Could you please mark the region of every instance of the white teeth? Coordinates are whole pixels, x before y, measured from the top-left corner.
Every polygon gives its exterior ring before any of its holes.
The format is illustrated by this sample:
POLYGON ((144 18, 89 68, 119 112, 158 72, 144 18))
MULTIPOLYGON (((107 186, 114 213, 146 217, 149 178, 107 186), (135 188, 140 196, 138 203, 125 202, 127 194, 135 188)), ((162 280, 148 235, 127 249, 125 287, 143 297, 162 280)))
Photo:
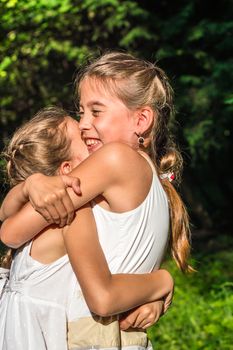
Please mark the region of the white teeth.
POLYGON ((86 139, 85 142, 87 146, 94 145, 98 144, 98 140, 90 139, 86 139))

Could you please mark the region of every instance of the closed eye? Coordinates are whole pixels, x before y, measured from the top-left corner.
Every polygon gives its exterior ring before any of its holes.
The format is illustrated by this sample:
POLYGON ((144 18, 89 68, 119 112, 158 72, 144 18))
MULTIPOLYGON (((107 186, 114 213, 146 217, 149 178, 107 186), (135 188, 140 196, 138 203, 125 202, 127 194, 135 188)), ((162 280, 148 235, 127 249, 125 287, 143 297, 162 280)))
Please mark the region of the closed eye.
POLYGON ((103 111, 97 110, 92 110, 92 114, 95 116, 99 116, 99 114, 103 111))

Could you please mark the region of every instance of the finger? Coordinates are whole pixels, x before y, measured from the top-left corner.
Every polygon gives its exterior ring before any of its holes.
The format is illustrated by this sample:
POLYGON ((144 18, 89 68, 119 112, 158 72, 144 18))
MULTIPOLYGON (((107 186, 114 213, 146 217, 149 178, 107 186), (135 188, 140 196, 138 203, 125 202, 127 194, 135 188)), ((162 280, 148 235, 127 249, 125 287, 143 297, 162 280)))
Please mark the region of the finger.
POLYGON ((126 330, 132 327, 133 327, 135 321, 137 316, 137 312, 133 311, 134 312, 130 312, 130 314, 129 314, 119 321, 120 325, 120 327, 122 330, 126 330))
POLYGON ((46 208, 48 215, 48 216, 50 219, 49 223, 52 224, 60 225, 61 221, 61 219, 58 212, 56 208, 56 206, 52 205, 50 205, 48 209, 48 211, 46 208))
POLYGON ((80 195, 81 194, 80 181, 79 179, 71 176, 66 175, 62 175, 61 177, 63 182, 64 183, 66 187, 72 187, 72 188, 76 194, 80 195))
POLYGON ((48 210, 44 208, 45 209, 38 208, 40 209, 35 208, 35 209, 39 214, 43 216, 43 218, 49 223, 47 224, 52 224, 53 222, 53 220, 48 210))
POLYGON ((74 178, 73 182, 72 183, 72 188, 74 192, 78 195, 81 195, 82 194, 80 186, 80 180, 78 178, 74 178))
POLYGON ((73 208, 73 204, 70 199, 65 189, 61 189, 57 194, 54 194, 45 200, 45 205, 42 210, 44 211, 45 207, 47 211, 48 212, 52 222, 62 227, 66 225, 68 214, 66 206, 68 206, 68 211, 69 209, 72 213, 73 208), (64 206, 64 202, 65 200, 65 204, 64 206))
POLYGON ((167 312, 168 308, 171 306, 172 302, 172 296, 170 296, 166 298, 164 304, 164 308, 163 313, 167 312))
POLYGON ((63 198, 63 205, 65 209, 65 212, 67 213, 66 224, 68 225, 72 223, 70 222, 72 222, 74 218, 75 210, 73 203, 68 194, 66 194, 68 195, 63 198))
POLYGON ((60 225, 63 220, 64 216, 66 215, 66 211, 62 203, 62 202, 57 200, 54 204, 48 204, 48 201, 46 207, 36 209, 46 220, 48 222, 51 224, 53 223, 59 225, 60 225))
POLYGON ((141 312, 138 316, 136 321, 135 324, 136 327, 144 329, 148 327, 148 325, 150 326, 157 322, 163 312, 164 302, 162 301, 158 301, 155 303, 156 302, 147 305, 147 307, 146 309, 144 305, 143 313, 141 310, 141 312), (153 305, 153 309, 152 307, 153 305))
POLYGON ((137 328, 137 324, 141 322, 139 321, 138 320, 138 316, 140 321, 140 312, 139 314, 138 310, 134 310, 136 311, 131 312, 127 317, 125 321, 127 321, 128 325, 128 328, 132 327, 133 328, 137 328))
POLYGON ((133 325, 131 326, 134 328, 142 328, 142 325, 146 324, 147 323, 148 323, 149 316, 147 315, 143 315, 139 313, 137 316, 137 318, 135 320, 133 325))
POLYGON ((150 324, 152 323, 148 323, 144 325, 141 327, 140 328, 145 330, 146 329, 152 326, 155 322, 154 323, 150 324))
POLYGON ((152 317, 148 317, 144 319, 140 322, 137 323, 137 328, 144 329, 145 329, 151 326, 157 322, 159 318, 159 315, 154 315, 152 319, 152 317))
MULTIPOLYGON (((62 201, 58 201, 60 202, 56 202, 54 205, 55 210, 54 211, 54 222, 61 227, 63 227, 65 226, 67 222, 68 214, 66 209, 62 201)), ((51 212, 50 213, 51 215, 51 212)))
POLYGON ((169 302, 165 302, 164 307, 163 314, 165 314, 170 307, 171 307, 172 303, 171 301, 169 302))
POLYGON ((122 330, 126 330, 130 328, 131 328, 131 324, 126 320, 121 320, 119 323, 121 331, 122 330))

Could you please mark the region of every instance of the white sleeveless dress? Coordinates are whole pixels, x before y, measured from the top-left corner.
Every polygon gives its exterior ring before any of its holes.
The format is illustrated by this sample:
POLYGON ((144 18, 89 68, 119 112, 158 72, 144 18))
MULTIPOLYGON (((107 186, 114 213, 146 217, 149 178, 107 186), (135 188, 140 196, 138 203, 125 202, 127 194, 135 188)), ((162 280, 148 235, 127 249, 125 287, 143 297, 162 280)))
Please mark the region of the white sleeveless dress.
MULTIPOLYGON (((110 269, 112 273, 146 273, 159 268, 166 250, 169 237, 169 210, 167 197, 159 180, 152 164, 153 177, 151 187, 148 194, 143 202, 136 208, 127 212, 121 213, 116 213, 108 211, 93 202, 92 207, 98 230, 99 239, 110 269)), ((126 332, 120 331, 117 315, 110 318, 101 318, 91 314, 86 304, 78 286, 74 296, 72 299, 68 313, 69 324, 68 329, 68 339, 69 349, 87 349, 95 348, 117 350, 121 349, 128 350, 143 350, 151 347, 145 332, 139 331, 132 329, 126 332)))
POLYGON ((73 290, 76 284, 76 280, 67 255, 64 256, 52 263, 46 265, 34 260, 30 255, 31 242, 20 249, 18 249, 14 257, 10 272, 10 278, 3 291, 0 302, 0 350, 67 350, 67 311, 73 290))

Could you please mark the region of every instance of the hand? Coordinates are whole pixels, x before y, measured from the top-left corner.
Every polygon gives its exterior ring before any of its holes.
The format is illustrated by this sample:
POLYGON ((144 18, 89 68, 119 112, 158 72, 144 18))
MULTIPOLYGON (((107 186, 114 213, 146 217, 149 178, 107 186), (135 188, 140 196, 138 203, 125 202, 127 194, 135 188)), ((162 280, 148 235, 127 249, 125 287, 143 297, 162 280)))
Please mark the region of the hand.
POLYGON ((153 302, 142 305, 124 314, 122 318, 119 322, 121 331, 122 330, 126 330, 130 328, 134 328, 145 329, 151 326, 157 322, 162 314, 164 313, 164 302, 163 300, 159 300, 153 302))
POLYGON ((162 269, 155 271, 157 270, 152 271, 152 276, 154 273, 155 279, 159 278, 156 276, 157 272, 157 271, 163 274, 160 277, 160 282, 162 281, 163 288, 161 289, 163 292, 160 298, 164 300, 164 313, 167 311, 170 306, 172 302, 174 291, 174 281, 171 275, 168 271, 164 269, 162 269))
POLYGON ((75 209, 69 195, 67 191, 67 187, 71 187, 76 194, 79 195, 81 194, 79 179, 77 178, 66 175, 58 176, 46 176, 42 174, 38 173, 30 176, 26 179, 23 190, 24 192, 24 196, 28 197, 31 203, 35 210, 41 214, 49 224, 54 223, 62 227, 71 223, 74 217, 74 213, 75 209))
POLYGON ((164 298, 164 313, 166 313, 172 302, 174 291, 174 284, 173 287, 170 291, 164 298))

